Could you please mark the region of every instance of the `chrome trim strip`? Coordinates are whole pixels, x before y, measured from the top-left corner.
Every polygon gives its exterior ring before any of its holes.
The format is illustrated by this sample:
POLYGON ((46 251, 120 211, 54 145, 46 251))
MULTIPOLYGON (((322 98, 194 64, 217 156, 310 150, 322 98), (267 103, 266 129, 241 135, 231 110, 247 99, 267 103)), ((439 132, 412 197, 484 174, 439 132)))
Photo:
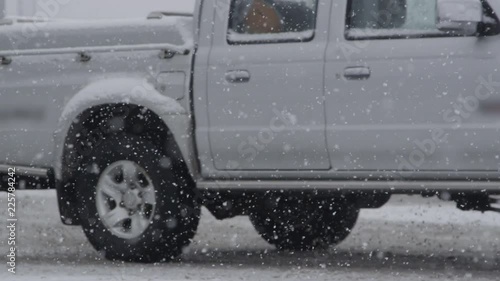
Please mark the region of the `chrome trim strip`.
POLYGON ((122 52, 137 51, 167 50, 184 55, 189 54, 190 50, 187 48, 181 46, 170 44, 162 43, 160 44, 145 44, 129 45, 107 46, 84 47, 80 47, 72 48, 74 47, 63 48, 41 49, 14 50, 8 51, 0 51, 0 57, 32 56, 41 55, 73 54, 90 53, 122 52))

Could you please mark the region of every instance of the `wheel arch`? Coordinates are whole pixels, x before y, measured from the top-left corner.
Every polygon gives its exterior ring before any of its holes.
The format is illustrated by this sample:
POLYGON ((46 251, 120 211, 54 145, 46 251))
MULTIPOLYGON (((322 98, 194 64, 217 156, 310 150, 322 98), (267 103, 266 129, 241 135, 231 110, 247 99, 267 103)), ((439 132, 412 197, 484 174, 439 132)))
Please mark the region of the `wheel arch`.
POLYGON ((193 178, 197 170, 192 130, 192 125, 189 113, 178 101, 158 93, 152 84, 148 83, 145 79, 129 79, 113 79, 96 82, 85 88, 72 98, 67 104, 59 120, 58 129, 55 133, 54 138, 56 146, 54 151, 54 172, 60 213, 63 223, 70 225, 75 225, 79 224, 75 205, 76 197, 74 185, 71 181, 74 170, 77 166, 79 154, 77 143, 81 138, 81 132, 89 122, 96 124, 96 130, 102 134, 102 122, 107 122, 116 116, 115 114, 125 114, 124 119, 125 128, 130 129, 127 122, 146 116, 144 128, 149 131, 154 129, 158 135, 157 141, 162 142, 163 147, 177 159, 188 177, 193 178))

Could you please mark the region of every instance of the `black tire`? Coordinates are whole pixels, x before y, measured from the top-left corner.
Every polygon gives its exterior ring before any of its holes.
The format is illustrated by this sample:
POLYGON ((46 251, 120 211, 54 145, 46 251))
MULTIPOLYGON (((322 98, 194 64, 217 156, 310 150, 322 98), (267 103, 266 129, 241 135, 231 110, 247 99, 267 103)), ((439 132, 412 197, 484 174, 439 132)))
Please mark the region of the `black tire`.
POLYGON ((87 238, 96 250, 104 254, 107 259, 134 262, 142 262, 146 263, 168 261, 180 255, 183 248, 189 244, 196 231, 199 222, 200 212, 200 207, 194 195, 194 185, 186 173, 170 162, 170 157, 152 143, 139 137, 123 134, 108 137, 95 147, 83 160, 76 180, 78 197, 78 209, 82 226, 87 238), (96 186, 102 172, 111 164, 124 160, 132 161, 144 169, 148 174, 155 187, 156 205, 152 219, 146 230, 139 237, 132 239, 123 239, 111 233, 101 220, 96 205, 96 186))
POLYGON ((359 214, 359 209, 353 204, 344 199, 322 199, 290 197, 283 196, 276 197, 271 196, 263 200, 264 203, 251 213, 250 219, 256 229, 263 238, 269 243, 275 246, 278 250, 291 251, 304 251, 318 249, 322 249, 336 245, 346 239, 355 225, 359 214))

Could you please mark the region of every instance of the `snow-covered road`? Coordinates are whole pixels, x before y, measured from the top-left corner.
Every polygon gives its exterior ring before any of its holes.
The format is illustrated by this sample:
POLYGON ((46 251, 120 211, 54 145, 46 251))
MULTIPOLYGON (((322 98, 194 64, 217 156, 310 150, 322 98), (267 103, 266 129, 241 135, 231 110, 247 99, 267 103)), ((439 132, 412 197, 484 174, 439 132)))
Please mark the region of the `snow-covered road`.
MULTIPOLYGON (((69 227, 61 225, 58 216, 54 191, 19 191, 18 196, 18 272, 16 276, 7 275, 6 265, 0 269, 0 280, 30 280, 84 281, 164 280, 377 280, 500 280, 500 214, 472 212, 463 212, 455 209, 453 204, 416 197, 394 197, 388 205, 378 210, 363 210, 359 222, 350 238, 335 249, 311 253, 278 253, 258 236, 247 218, 240 217, 224 221, 216 221, 205 209, 199 230, 194 242, 179 260, 172 263, 151 265, 114 263, 104 260, 89 245, 79 227, 69 227)), ((7 229, 0 226, 0 237, 1 261, 5 261, 7 229)), ((2 193, 0 197, 0 224, 6 224, 6 194, 2 193)))

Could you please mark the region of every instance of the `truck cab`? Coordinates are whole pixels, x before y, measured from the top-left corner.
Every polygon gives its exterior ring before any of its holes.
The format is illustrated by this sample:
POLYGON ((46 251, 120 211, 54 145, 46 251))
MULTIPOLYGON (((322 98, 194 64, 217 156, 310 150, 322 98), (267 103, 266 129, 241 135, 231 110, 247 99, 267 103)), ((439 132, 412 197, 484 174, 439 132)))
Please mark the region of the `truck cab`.
MULTIPOLYGON (((196 140, 199 151, 211 152, 203 163, 202 172, 205 177, 217 177, 222 174, 261 179, 286 178, 288 174, 305 179, 341 180, 366 178, 427 179, 446 180, 466 177, 470 179, 485 179, 485 175, 477 171, 496 171, 498 163, 491 141, 497 133, 496 122, 490 109, 498 97, 498 59, 495 51, 498 28, 494 14, 487 3, 483 9, 490 23, 481 25, 482 36, 475 30, 469 34, 439 30, 435 22, 438 16, 436 1, 392 1, 393 7, 387 10, 388 1, 378 1, 373 10, 368 1, 343 1, 336 3, 309 1, 284 1, 298 4, 295 16, 284 16, 280 26, 270 30, 252 30, 254 23, 242 23, 241 11, 236 0, 230 8, 214 15, 213 36, 208 44, 208 60, 203 65, 207 73, 205 86, 205 73, 195 71, 195 108, 207 108, 205 114, 195 115, 197 135, 207 135, 196 140)), ((274 25, 272 17, 264 16, 260 24, 267 27, 274 25)), ((260 5, 272 7, 278 14, 286 13, 262 0, 260 5)), ((260 8, 246 6, 250 14, 258 14, 260 8)))
POLYGON ((168 260, 180 254, 196 232, 202 205, 220 219, 247 214, 263 238, 281 250, 312 250, 338 244, 348 236, 362 208, 377 208, 385 204, 393 194, 418 194, 456 201, 458 207, 465 210, 496 211, 494 196, 499 194, 499 123, 495 120, 500 108, 499 35, 498 1, 460 0, 332 1, 320 0, 198 0, 193 14, 154 11, 147 19, 120 21, 33 21, 0 27, 0 125, 1 171, 17 170, 21 187, 34 179, 57 190, 62 222, 82 226, 92 245, 111 259, 146 262, 168 260))

